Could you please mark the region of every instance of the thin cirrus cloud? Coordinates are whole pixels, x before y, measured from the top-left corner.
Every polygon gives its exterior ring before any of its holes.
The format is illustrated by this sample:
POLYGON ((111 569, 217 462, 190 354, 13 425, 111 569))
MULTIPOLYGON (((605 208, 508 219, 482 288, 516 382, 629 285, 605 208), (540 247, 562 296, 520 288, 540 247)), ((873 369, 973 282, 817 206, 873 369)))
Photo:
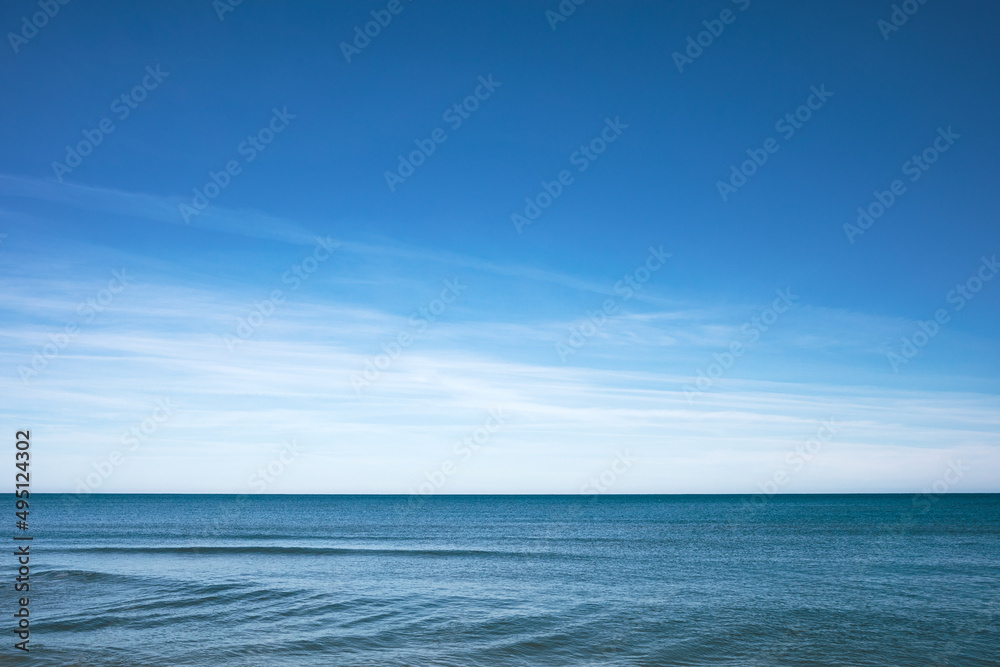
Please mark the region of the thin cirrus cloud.
MULTIPOLYGON (((446 491, 574 492, 623 447, 638 461, 614 490, 621 492, 751 491, 796 446, 808 440, 822 421, 833 418, 840 428, 821 463, 805 470, 797 483, 806 490, 871 488, 872 469, 882 475, 874 486, 883 490, 915 490, 956 457, 976 469, 963 481, 973 490, 994 484, 1000 427, 996 398, 972 393, 917 391, 728 379, 690 404, 682 390, 691 373, 615 370, 523 360, 491 350, 499 323, 456 319, 435 324, 358 396, 349 382, 379 350, 373 331, 389 339, 407 320, 389 313, 313 301, 289 303, 234 352, 222 340, 239 309, 221 307, 232 295, 153 284, 138 285, 87 328, 37 377, 25 384, 13 373, 3 378, 9 419, 39 417, 39 432, 53 454, 40 478, 48 490, 71 490, 121 443, 122 434, 148 416, 158 400, 170 400, 176 412, 105 482, 104 491, 248 491, 245 479, 287 439, 296 438, 306 453, 282 479, 287 488, 311 492, 407 492, 452 454, 453 444, 481 424, 490 409, 501 409, 508 421, 481 455, 467 462, 446 491)), ((24 363, 42 330, 32 323, 6 329, 2 354, 9 369, 24 363)), ((551 323, 507 324, 523 339, 546 341, 557 327, 551 323)), ((66 306, 45 300, 32 304, 39 314, 49 307, 52 321, 66 315, 66 306)))
MULTIPOLYGON (((585 310, 555 303, 546 316, 497 311, 490 298, 498 289, 521 290, 529 299, 540 284, 597 302, 612 289, 599 281, 523 265, 417 248, 340 239, 343 262, 331 262, 298 292, 286 289, 284 302, 234 350, 225 341, 281 280, 267 271, 253 280, 216 280, 165 260, 117 250, 82 246, 80 263, 67 266, 40 255, 33 273, 2 271, 6 325, 0 334, 5 416, 10 425, 29 420, 49 453, 39 459, 39 489, 73 492, 163 400, 174 407, 169 417, 99 486, 102 491, 248 492, 247 478, 292 438, 305 452, 269 491, 406 493, 421 484, 493 410, 501 410, 506 422, 477 455, 461 464, 442 492, 576 492, 622 450, 637 461, 616 483, 615 492, 752 492, 828 419, 838 423, 838 433, 784 490, 918 490, 938 477, 953 459, 973 467, 961 483, 969 490, 996 488, 1000 423, 997 397, 976 391, 904 388, 870 360, 881 362, 885 342, 913 323, 802 303, 781 319, 722 379, 692 398, 684 389, 734 340, 762 304, 705 303, 672 291, 650 289, 610 318, 565 362, 554 348, 585 320, 585 310), (410 316, 439 290, 441 281, 458 275, 469 282, 469 290, 423 331, 416 331, 410 316), (112 271, 126 264, 137 278, 89 322, 80 318, 80 304, 97 294, 112 271), (68 322, 80 330, 36 375, 23 380, 20 373, 68 322), (358 392, 353 382, 402 331, 414 340, 358 392), (844 376, 824 375, 824 353, 848 360, 844 376), (372 280, 372 266, 389 258, 392 272, 372 280)), ((177 225, 170 198, 82 186, 53 187, 43 181, 3 176, 0 191, 8 197, 177 225)), ((214 207, 198 224, 252 238, 287 242, 297 258, 316 236, 300 225, 268 216, 214 207)))
MULTIPOLYGON (((121 217, 177 225, 189 224, 193 227, 257 239, 274 240, 296 245, 312 245, 319 234, 297 223, 251 209, 234 210, 218 205, 210 206, 186 224, 178 212, 178 204, 183 201, 181 197, 129 192, 111 188, 67 183, 58 185, 51 180, 0 174, 0 196, 64 207, 74 210, 84 210, 121 217)), ((465 269, 489 273, 503 277, 511 277, 560 285, 572 289, 607 295, 613 294, 612 286, 549 270, 509 263, 500 263, 451 252, 350 240, 339 240, 340 250, 369 258, 379 257, 433 265, 445 265, 454 269, 465 269)), ((637 292, 635 300, 665 304, 671 301, 637 292)), ((7 211, 8 216, 23 222, 35 217, 21 212, 7 211)))
POLYGON ((17 199, 24 199, 128 218, 181 225, 189 224, 198 228, 296 244, 312 244, 314 235, 299 225, 252 210, 234 211, 220 206, 210 206, 186 224, 178 209, 183 198, 130 192, 109 188, 69 183, 59 184, 50 180, 0 174, 0 196, 17 199))

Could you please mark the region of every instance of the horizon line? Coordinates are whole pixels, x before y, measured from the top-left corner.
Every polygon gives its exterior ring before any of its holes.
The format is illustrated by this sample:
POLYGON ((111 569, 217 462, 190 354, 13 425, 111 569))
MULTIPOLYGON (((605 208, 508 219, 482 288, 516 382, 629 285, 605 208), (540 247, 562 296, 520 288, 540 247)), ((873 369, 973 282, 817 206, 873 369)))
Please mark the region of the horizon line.
MULTIPOLYGON (((896 491, 892 492, 862 491, 806 492, 768 494, 760 492, 743 493, 737 492, 715 493, 678 493, 662 492, 640 493, 451 493, 426 494, 394 493, 271 493, 195 492, 92 492, 82 493, 70 491, 46 492, 32 492, 32 496, 49 495, 103 496, 145 495, 152 496, 294 496, 366 496, 410 498, 455 497, 484 497, 503 496, 526 497, 587 497, 592 498, 605 497, 670 496, 765 496, 770 499, 776 497, 839 495, 933 495, 937 496, 954 495, 1000 495, 1000 491, 948 491, 944 492, 924 491, 896 491)), ((6 495, 16 495, 13 491, 6 495)))

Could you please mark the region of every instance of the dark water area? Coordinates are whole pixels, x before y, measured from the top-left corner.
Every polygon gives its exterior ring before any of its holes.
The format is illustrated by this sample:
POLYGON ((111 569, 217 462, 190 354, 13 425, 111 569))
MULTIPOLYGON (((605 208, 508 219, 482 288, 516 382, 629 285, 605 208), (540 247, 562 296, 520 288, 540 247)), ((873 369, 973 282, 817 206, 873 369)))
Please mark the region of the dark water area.
POLYGON ((1000 665, 1000 494, 902 495, 684 496, 447 496, 413 499, 403 496, 33 495, 31 511, 31 654, 14 651, 15 557, 1 558, 3 631, 0 665, 975 665, 1000 665))

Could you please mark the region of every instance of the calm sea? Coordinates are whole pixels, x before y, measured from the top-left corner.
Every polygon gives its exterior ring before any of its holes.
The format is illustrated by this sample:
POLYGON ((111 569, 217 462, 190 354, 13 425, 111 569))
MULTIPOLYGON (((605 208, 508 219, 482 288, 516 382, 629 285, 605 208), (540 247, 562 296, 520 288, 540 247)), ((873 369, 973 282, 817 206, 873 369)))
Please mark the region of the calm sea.
POLYGON ((4 645, 0 650, 1 665, 881 665, 999 665, 1000 655, 1000 495, 849 495, 778 496, 758 505, 748 496, 463 496, 429 497, 416 504, 399 496, 306 496, 32 495, 31 654, 19 658, 13 649, 13 555, 0 558, 4 645))

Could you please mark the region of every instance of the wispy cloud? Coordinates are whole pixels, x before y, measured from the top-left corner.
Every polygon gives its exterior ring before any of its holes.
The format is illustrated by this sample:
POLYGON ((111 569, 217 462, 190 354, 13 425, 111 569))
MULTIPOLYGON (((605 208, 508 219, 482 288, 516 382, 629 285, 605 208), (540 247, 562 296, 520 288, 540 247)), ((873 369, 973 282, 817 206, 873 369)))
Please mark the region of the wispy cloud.
MULTIPOLYGON (((836 418, 842 429, 801 483, 811 490, 913 490, 949 455, 976 466, 966 483, 994 489, 999 480, 1000 404, 996 395, 891 384, 869 361, 907 322, 894 318, 801 304, 769 329, 726 376, 692 403, 683 392, 698 370, 742 336, 741 326, 767 303, 710 303, 670 291, 669 284, 645 291, 604 323, 569 364, 558 358, 554 346, 585 318, 586 308, 556 303, 530 312, 498 308, 495 294, 516 295, 529 304, 542 286, 584 304, 613 294, 613 285, 543 268, 397 244, 346 239, 300 291, 286 290, 274 311, 234 350, 224 339, 255 305, 282 285, 282 271, 309 253, 293 246, 314 245, 316 235, 292 221, 212 206, 194 225, 289 244, 293 260, 272 258, 273 268, 247 273, 237 258, 225 266, 226 281, 193 272, 178 260, 90 247, 75 264, 38 253, 29 272, 10 265, 0 270, 6 325, 0 333, 0 389, 9 397, 0 413, 32 424, 54 457, 40 464, 40 487, 71 491, 93 462, 121 446, 122 434, 165 398, 178 409, 103 490, 242 491, 247 485, 238 460, 262 460, 291 436, 307 444, 304 462, 281 482, 307 492, 406 492, 493 408, 509 416, 504 428, 449 487, 451 492, 572 492, 618 448, 627 447, 639 460, 616 492, 749 491, 787 449, 810 436, 821 419, 836 418), (474 286, 427 330, 413 331, 411 313, 457 274, 474 286), (95 317, 80 323, 80 302, 92 296, 122 263, 141 276, 95 317), (350 380, 403 331, 414 341, 359 395, 350 380), (830 355, 845 371, 838 381, 815 373, 830 355), (81 325, 68 344, 45 348, 67 324, 81 325), (17 369, 43 367, 25 381, 17 369)), ((171 198, 0 175, 0 195, 148 221, 182 225, 171 198)))
MULTIPOLYGON (((303 491, 406 492, 486 410, 501 405, 510 421, 451 490, 576 491, 581 480, 616 447, 628 446, 641 462, 616 491, 688 491, 749 490, 774 456, 807 437, 820 419, 836 417, 842 427, 827 468, 817 466, 818 484, 847 490, 864 488, 868 462, 882 467, 892 451, 900 464, 874 487, 885 490, 914 488, 941 456, 962 456, 982 471, 969 484, 996 484, 995 448, 1000 444, 1000 404, 996 397, 968 392, 910 391, 810 383, 752 381, 736 378, 692 406, 682 396, 686 375, 653 370, 609 370, 521 360, 494 349, 497 323, 475 321, 442 322, 357 398, 348 379, 374 350, 378 334, 391 335, 403 319, 386 313, 312 301, 290 303, 237 353, 230 353, 221 339, 239 308, 212 291, 141 284, 126 302, 88 329, 40 376, 25 387, 13 372, 0 379, 5 395, 15 397, 4 407, 8 416, 39 417, 39 428, 56 460, 43 477, 52 490, 70 489, 92 460, 120 446, 121 434, 160 398, 169 397, 177 406, 176 417, 159 429, 138 458, 115 477, 113 490, 157 490, 157 478, 186 479, 184 490, 241 490, 246 481, 233 475, 231 457, 265 458, 272 447, 291 436, 309 443, 306 462, 288 477, 303 491), (861 472, 846 470, 836 457, 849 450, 861 472), (193 465, 201 472, 184 477, 193 465)), ((0 349, 4 368, 20 365, 40 329, 26 326, 7 328, 0 349)), ((500 333, 545 340, 552 325, 520 323, 500 333)), ((46 299, 31 305, 60 315, 66 310, 46 299)))
MULTIPOLYGON (((54 204, 132 219, 180 225, 186 225, 178 210, 178 205, 186 200, 182 197, 130 192, 109 188, 68 183, 59 183, 49 180, 0 174, 0 196, 27 199, 50 204, 54 204)), ((254 210, 234 210, 219 206, 210 206, 191 221, 190 225, 197 228, 295 244, 312 244, 316 235, 298 224, 254 210)))

